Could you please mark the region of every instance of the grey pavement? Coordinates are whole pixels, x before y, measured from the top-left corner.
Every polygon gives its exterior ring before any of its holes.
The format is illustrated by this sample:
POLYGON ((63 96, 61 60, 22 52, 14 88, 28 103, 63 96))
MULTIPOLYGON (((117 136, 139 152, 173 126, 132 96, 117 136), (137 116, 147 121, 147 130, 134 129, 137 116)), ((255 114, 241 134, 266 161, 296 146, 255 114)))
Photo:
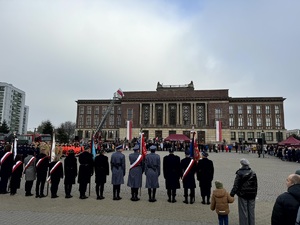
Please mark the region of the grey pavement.
MULTIPOLYGON (((104 193, 105 200, 96 200, 94 177, 92 177, 91 194, 88 199, 83 200, 79 199, 78 184, 74 185, 72 192, 73 198, 69 199, 64 199, 64 193, 63 180, 61 180, 58 194, 60 197, 56 199, 51 199, 50 196, 40 199, 33 197, 25 197, 24 188, 24 181, 22 178, 21 188, 15 196, 5 195, 0 195, 0 225, 13 224, 41 224, 45 225, 56 224, 98 224, 119 225, 128 224, 132 225, 141 224, 171 224, 173 225, 218 224, 217 214, 209 209, 209 205, 201 205, 200 190, 197 182, 196 197, 196 202, 193 204, 183 204, 183 188, 177 191, 177 203, 171 203, 167 202, 167 196, 164 182, 163 175, 160 176, 160 187, 157 191, 157 202, 153 203, 148 202, 147 189, 144 188, 145 182, 145 175, 143 178, 143 187, 141 190, 141 200, 137 202, 130 201, 130 188, 126 186, 129 166, 128 156, 131 151, 124 151, 127 160, 126 164, 127 170, 125 177, 125 184, 121 186, 121 196, 123 199, 119 201, 112 201, 112 187, 109 174, 104 193)), ((215 173, 214 180, 219 180, 223 182, 224 188, 230 191, 232 187, 236 171, 239 167, 239 158, 247 158, 250 162, 250 167, 257 173, 258 181, 258 193, 256 201, 256 224, 261 225, 270 224, 270 220, 273 206, 278 195, 286 191, 285 181, 288 175, 295 172, 300 166, 297 162, 284 162, 273 156, 265 156, 265 158, 258 158, 256 154, 223 153, 210 153, 209 158, 214 161, 215 173)), ((238 225, 237 197, 235 197, 235 202, 230 205, 229 224, 238 225)), ((161 160, 168 152, 157 152, 161 156, 161 160)), ((184 152, 176 152, 183 159, 184 152)), ((106 154, 110 158, 111 153, 106 154)))

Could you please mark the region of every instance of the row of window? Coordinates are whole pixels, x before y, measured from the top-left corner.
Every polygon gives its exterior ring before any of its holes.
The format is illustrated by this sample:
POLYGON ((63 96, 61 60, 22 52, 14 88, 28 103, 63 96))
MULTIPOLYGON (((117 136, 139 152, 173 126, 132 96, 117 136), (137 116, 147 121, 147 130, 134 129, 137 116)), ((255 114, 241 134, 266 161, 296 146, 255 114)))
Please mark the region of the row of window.
MULTIPOLYGON (((248 117, 246 122, 248 127, 251 127, 255 125, 255 126, 259 127, 263 126, 263 120, 261 117, 257 117, 255 122, 252 117, 248 117)), ((272 119, 270 116, 266 116, 268 117, 265 117, 265 126, 267 127, 271 127, 272 125, 272 119)), ((239 117, 238 118, 237 122, 238 127, 242 127, 245 126, 244 123, 245 122, 243 117, 241 116, 239 117)), ((282 125, 281 122, 281 117, 279 116, 278 115, 275 119, 275 125, 276 127, 280 127, 282 125)), ((229 120, 229 126, 231 127, 235 127, 235 119, 234 117, 230 117, 229 120)))
MULTIPOLYGON (((247 114, 249 115, 253 114, 253 108, 255 108, 255 111, 257 115, 263 114, 262 113, 262 107, 261 105, 257 105, 254 107, 251 105, 247 105, 246 108, 247 114)), ((237 108, 237 113, 239 114, 243 114, 244 108, 244 106, 242 105, 238 105, 237 108)), ((270 115, 271 113, 271 106, 269 105, 265 105, 265 114, 270 115)), ((279 115, 280 113, 280 109, 279 105, 275 105, 274 108, 275 115, 279 115)), ((229 106, 229 114, 235 114, 234 112, 234 108, 231 104, 231 106, 229 106)))
MULTIPOLYGON (((99 106, 95 106, 93 111, 94 115, 99 115, 100 113, 100 108, 99 106)), ((87 110, 86 113, 87 115, 91 115, 92 113, 92 106, 87 106, 86 109, 87 110)), ((79 109, 79 114, 82 115, 84 114, 85 107, 84 106, 80 106, 79 109)), ((103 106, 101 107, 102 113, 103 116, 107 110, 109 106, 103 106)), ((117 114, 121 114, 121 107, 119 107, 121 106, 117 107, 117 114)), ((114 114, 114 107, 112 107, 110 114, 114 114)))
POLYGON ((259 132, 231 132, 231 141, 254 141, 259 138, 261 138, 263 137, 265 141, 274 141, 274 137, 276 137, 276 141, 281 141, 283 137, 283 133, 281 132, 263 132, 265 133, 259 132))

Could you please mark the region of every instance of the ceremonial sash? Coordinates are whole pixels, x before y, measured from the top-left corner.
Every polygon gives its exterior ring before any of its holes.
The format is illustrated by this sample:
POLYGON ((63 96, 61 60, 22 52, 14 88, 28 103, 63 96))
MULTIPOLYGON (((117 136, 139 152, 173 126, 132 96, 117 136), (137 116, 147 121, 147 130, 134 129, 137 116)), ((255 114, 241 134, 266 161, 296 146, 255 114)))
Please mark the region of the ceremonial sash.
POLYGON ((134 163, 130 165, 130 169, 131 169, 139 165, 140 165, 141 161, 142 163, 143 157, 141 154, 139 156, 134 163))
POLYGON ((37 165, 36 163, 36 167, 37 167, 41 164, 44 159, 48 157, 49 156, 46 156, 38 160, 37 165))
POLYGON ((15 165, 14 165, 12 169, 12 173, 16 172, 14 171, 23 163, 21 161, 17 161, 15 165))
POLYGON ((191 159, 191 160, 183 175, 182 177, 182 181, 190 171, 193 166, 195 162, 195 160, 191 159))
POLYGON ((35 158, 34 156, 30 158, 30 159, 25 166, 24 171, 25 172, 27 168, 31 165, 35 158))
POLYGON ((1 158, 0 163, 0 165, 4 163, 7 158, 13 153, 10 152, 6 152, 8 153, 4 153, 6 154, 1 158))
POLYGON ((50 171, 50 175, 49 176, 47 179, 47 181, 50 181, 51 177, 51 176, 59 166, 61 164, 62 164, 59 160, 53 167, 50 171))

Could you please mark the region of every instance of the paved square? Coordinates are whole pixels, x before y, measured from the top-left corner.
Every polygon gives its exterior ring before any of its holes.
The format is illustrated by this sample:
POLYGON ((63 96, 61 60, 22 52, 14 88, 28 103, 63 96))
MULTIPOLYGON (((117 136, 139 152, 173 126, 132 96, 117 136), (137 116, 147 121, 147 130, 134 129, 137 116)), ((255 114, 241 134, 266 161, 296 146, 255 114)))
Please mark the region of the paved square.
MULTIPOLYGON (((160 178, 160 187, 157 191, 157 202, 153 203, 148 202, 148 198, 147 189, 144 188, 145 182, 145 177, 143 174, 143 187, 141 190, 141 200, 137 202, 130 201, 130 189, 127 185, 127 180, 129 165, 128 156, 131 151, 124 151, 126 158, 126 162, 127 172, 125 176, 125 184, 121 186, 121 196, 123 199, 119 201, 112 201, 112 186, 110 182, 111 174, 108 177, 104 192, 105 200, 96 200, 94 177, 92 177, 91 190, 91 194, 89 198, 85 200, 79 200, 78 184, 74 185, 72 192, 73 198, 69 199, 64 199, 64 193, 63 180, 61 180, 58 192, 59 198, 51 200, 50 196, 40 199, 33 197, 25 197, 24 188, 24 179, 22 179, 21 188, 15 196, 5 195, 0 195, 0 225, 23 224, 40 224, 44 225, 53 224, 92 224, 121 225, 126 224, 130 225, 167 224, 177 225, 214 224, 218 224, 217 214, 208 207, 210 206, 201 204, 200 190, 197 182, 196 197, 196 201, 193 205, 183 203, 183 188, 177 191, 177 203, 171 203, 167 202, 167 195, 162 172, 160 178)), ((288 175, 295 172, 300 166, 298 163, 282 161, 275 157, 271 156, 267 156, 264 158, 258 158, 257 154, 221 153, 210 153, 209 158, 214 161, 215 173, 214 180, 220 180, 224 183, 224 188, 230 191, 232 187, 236 171, 239 167, 239 158, 247 158, 250 162, 250 167, 257 173, 258 181, 258 193, 256 201, 256 225, 261 225, 270 224, 270 219, 274 203, 278 195, 286 191, 285 180, 288 175)), ((237 197, 235 197, 235 202, 230 205, 229 223, 232 225, 238 225, 237 197)), ((161 161, 168 152, 157 152, 161 157, 161 161)), ((175 152, 181 159, 185 156, 183 152, 175 152)), ((110 159, 111 153, 106 153, 110 159)), ((35 186, 34 181, 33 194, 35 186)))

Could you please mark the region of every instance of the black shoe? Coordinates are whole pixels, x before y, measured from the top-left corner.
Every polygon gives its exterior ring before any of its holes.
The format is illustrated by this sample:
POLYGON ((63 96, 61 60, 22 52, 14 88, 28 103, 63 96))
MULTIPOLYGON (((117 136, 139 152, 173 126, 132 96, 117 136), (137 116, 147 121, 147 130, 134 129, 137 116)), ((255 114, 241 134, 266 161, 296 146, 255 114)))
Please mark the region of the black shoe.
POLYGON ((26 193, 25 196, 33 196, 33 194, 31 193, 26 193))
POLYGON ((39 198, 43 198, 47 196, 43 194, 39 196, 39 198))
POLYGON ((58 198, 60 196, 54 195, 52 196, 50 197, 52 198, 58 198))
POLYGON ((186 200, 184 200, 183 203, 188 204, 188 201, 186 200))
POLYGON ((132 201, 136 201, 134 197, 133 197, 129 199, 132 201))
POLYGON ((37 195, 36 194, 35 198, 39 198, 41 196, 37 195))
POLYGON ((152 202, 156 202, 157 200, 154 198, 152 198, 152 202))
POLYGON ((172 198, 172 203, 173 203, 177 202, 175 198, 173 200, 172 198))
POLYGON ((74 196, 70 195, 66 195, 65 198, 72 198, 74 196))
POLYGON ((206 204, 205 201, 200 202, 203 204, 206 204))
POLYGON ((153 202, 151 198, 148 199, 149 202, 153 202))
POLYGON ((117 196, 116 200, 121 200, 122 198, 123 197, 117 196))
POLYGON ((171 203, 172 202, 171 199, 166 200, 171 203))
POLYGON ((106 198, 104 196, 100 196, 99 199, 101 200, 106 198))
POLYGON ((117 197, 113 197, 113 200, 118 200, 118 198, 117 197))
POLYGON ((139 201, 140 199, 141 198, 135 197, 135 201, 139 201))
POLYGON ((80 199, 87 199, 88 197, 84 195, 85 196, 80 196, 80 199))
POLYGON ((17 193, 10 193, 11 196, 15 195, 17 193))
POLYGON ((205 203, 208 205, 210 205, 210 202, 205 203))
POLYGON ((97 200, 100 200, 100 196, 97 196, 97 200))

